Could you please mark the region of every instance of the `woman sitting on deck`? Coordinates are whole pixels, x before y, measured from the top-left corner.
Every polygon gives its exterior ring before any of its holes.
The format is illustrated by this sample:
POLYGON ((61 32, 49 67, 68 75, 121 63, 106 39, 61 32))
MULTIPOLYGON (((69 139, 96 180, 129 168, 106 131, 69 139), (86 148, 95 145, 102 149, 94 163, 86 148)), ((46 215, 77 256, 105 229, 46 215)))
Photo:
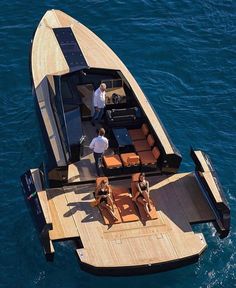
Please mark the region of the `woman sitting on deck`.
POLYGON ((144 209, 148 217, 149 213, 150 210, 151 212, 151 208, 149 194, 149 183, 145 178, 145 174, 143 173, 141 173, 139 177, 139 179, 137 183, 137 192, 135 196, 134 196, 132 200, 135 201, 137 201, 144 206, 144 209))
POLYGON ((106 181, 105 179, 101 181, 100 186, 99 184, 95 191, 95 197, 98 202, 99 202, 98 206, 102 209, 105 208, 114 220, 116 221, 117 219, 114 214, 114 205, 111 193, 112 193, 110 185, 109 186, 107 179, 106 181))

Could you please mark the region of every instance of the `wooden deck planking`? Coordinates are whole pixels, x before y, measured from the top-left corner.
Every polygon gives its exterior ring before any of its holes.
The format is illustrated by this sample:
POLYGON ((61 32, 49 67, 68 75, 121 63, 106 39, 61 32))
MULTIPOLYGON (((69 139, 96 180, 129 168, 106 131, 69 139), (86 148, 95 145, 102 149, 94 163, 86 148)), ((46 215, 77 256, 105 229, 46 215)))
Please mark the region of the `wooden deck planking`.
POLYGON ((173 187, 169 182, 168 178, 167 178, 156 184, 153 183, 157 182, 155 178, 150 177, 150 195, 152 198, 158 210, 162 212, 163 217, 165 216, 169 219, 171 219, 172 226, 175 227, 173 226, 179 227, 179 229, 185 232, 188 232, 192 230, 190 225, 185 216, 183 213, 182 209, 179 210, 179 205, 178 200, 176 196, 173 192, 173 187))
MULTIPOLYGON (((112 259, 106 262, 115 265, 127 265, 127 263, 133 265, 169 261, 172 259, 188 256, 192 254, 192 249, 190 249, 185 238, 185 232, 181 234, 177 225, 169 223, 170 228, 165 231, 158 232, 152 229, 150 234, 143 231, 147 228, 139 227, 135 227, 136 222, 131 228, 131 223, 123 223, 121 228, 126 227, 129 229, 119 230, 116 232, 112 231, 104 233, 106 235, 106 239, 111 236, 110 241, 104 243, 103 240, 102 250, 105 255, 104 244, 109 248, 115 251, 116 255, 115 259, 119 259, 119 263, 116 264, 112 259), (184 248, 182 252, 179 247, 175 247, 177 243, 184 248), (126 260, 122 263, 123 256, 126 260), (183 241, 186 244, 183 246, 183 241)), ((185 224, 189 229, 194 237, 198 237, 193 234, 190 226, 185 219, 185 224)), ((129 181, 123 180, 123 184, 129 185, 129 181)), ((117 224, 112 227, 119 227, 117 224)), ((195 238, 196 242, 200 238, 195 238)), ((165 200, 169 203, 169 199, 165 200)), ((194 250, 197 254, 197 249, 194 250)), ((102 265, 100 264, 96 263, 96 265, 102 265)))
POLYGON ((211 172, 203 172, 202 174, 206 181, 209 186, 210 187, 215 200, 217 203, 221 203, 222 201, 222 197, 216 184, 214 180, 214 178, 211 172))
POLYGON ((44 190, 37 192, 39 200, 39 201, 42 208, 46 223, 49 224, 53 223, 52 222, 52 218, 50 210, 49 203, 47 195, 47 192, 44 190))
POLYGON ((209 160, 207 157, 205 159, 204 154, 202 151, 195 151, 196 156, 197 156, 204 171, 199 173, 202 174, 200 175, 204 178, 211 190, 213 195, 216 202, 219 203, 223 202, 222 195, 220 194, 220 190, 218 186, 217 180, 214 175, 214 169, 213 169, 209 160))
POLYGON ((102 217, 99 210, 95 207, 91 207, 89 204, 90 200, 90 194, 89 190, 94 189, 94 184, 89 184, 87 185, 83 185, 79 191, 79 193, 77 189, 73 192, 66 194, 68 205, 72 207, 76 205, 72 215, 75 222, 76 227, 80 232, 80 237, 84 246, 88 251, 88 255, 91 262, 95 257, 99 261, 103 261, 103 254, 109 253, 109 251, 104 252, 100 251, 99 252, 96 244, 103 242, 101 237, 102 233, 102 226, 104 226, 102 217))
MULTIPOLYGON (((77 250, 78 255, 83 262, 99 267, 113 267, 160 263, 174 260, 199 254, 202 250, 206 248, 206 244, 200 235, 193 233, 189 220, 190 217, 186 214, 188 210, 184 210, 181 204, 180 191, 191 194, 190 200, 184 203, 194 209, 195 201, 190 201, 197 193, 197 186, 194 193, 186 186, 195 182, 194 177, 190 174, 183 173, 175 177, 159 176, 147 177, 150 181, 151 197, 158 212, 158 219, 148 221, 144 227, 140 221, 125 223, 115 224, 110 227, 103 224, 103 220, 98 208, 94 208, 89 205, 91 192, 95 189, 95 184, 85 184, 74 186, 69 186, 62 189, 52 189, 48 192, 49 204, 53 224, 55 224, 54 230, 50 234, 51 240, 56 240, 57 235, 59 239, 66 238, 70 235, 80 235, 84 248, 77 250)), ((123 186, 129 189, 131 180, 111 181, 112 187, 118 187, 123 186)), ((202 215, 198 214, 198 218, 202 215)))
POLYGON ((206 161, 205 157, 203 155, 202 151, 195 151, 195 153, 199 160, 201 164, 204 171, 209 171, 209 168, 206 161))
POLYGON ((49 231, 49 235, 51 240, 55 240, 64 239, 65 237, 64 231, 63 229, 63 225, 60 220, 54 203, 52 200, 49 200, 49 205, 52 222, 52 225, 53 229, 49 231))
MULTIPOLYGON (((159 190, 152 190, 152 199, 156 196, 157 205, 161 211, 160 215, 165 219, 164 221, 170 225, 171 229, 167 236, 174 246, 177 254, 180 258, 193 254, 197 254, 199 250, 205 248, 205 243, 200 241, 199 237, 192 232, 192 229, 189 223, 193 220, 202 221, 206 221, 206 214, 202 219, 198 209, 205 209, 211 214, 210 207, 204 201, 198 202, 199 199, 203 200, 201 191, 197 185, 196 180, 191 173, 182 173, 180 174, 176 174, 167 178, 161 182, 151 187, 151 190, 156 188, 159 190), (191 241, 196 245, 188 245, 191 241), (181 229, 184 233, 179 233, 181 229), (194 186, 195 190, 192 190, 194 186)), ((213 219, 211 216, 208 220, 209 221, 213 219)))
MULTIPOLYGON (((153 190, 152 194, 152 198, 156 202, 158 206, 158 210, 160 210, 159 214, 163 217, 163 221, 170 227, 170 231, 166 235, 169 240, 172 244, 175 251, 179 259, 180 258, 185 257, 191 255, 192 251, 189 246, 186 237, 187 233, 193 234, 191 226, 186 218, 175 194, 174 193, 173 186, 170 184, 166 184, 169 182, 167 178, 167 182, 163 181, 164 186, 159 188, 157 190, 153 190)), ((155 185, 150 187, 151 189, 155 189, 155 185)))
MULTIPOLYGON (((40 23, 35 33, 33 43, 31 60, 32 62, 32 69, 34 84, 35 88, 37 88, 45 76, 50 75, 54 75, 58 73, 64 74, 69 72, 69 68, 61 50, 57 40, 53 31, 50 26, 45 23, 45 16, 40 23)), ((47 22, 49 19, 53 20, 53 13, 49 13, 52 11, 47 11, 47 22)))
POLYGON ((71 217, 70 207, 68 207, 68 203, 63 190, 61 189, 52 189, 48 191, 48 195, 50 208, 53 212, 51 213, 52 217, 53 229, 54 230, 50 231, 50 236, 52 240, 59 239, 71 238, 75 237, 79 237, 79 233, 74 221, 73 217, 71 217))
MULTIPOLYGON (((87 252, 88 262, 92 261, 95 266, 125 265, 125 263, 130 262, 137 265, 142 260, 144 264, 148 261, 152 261, 153 256, 152 255, 154 251, 150 252, 147 245, 158 246, 158 253, 160 253, 160 247, 162 247, 161 251, 165 251, 166 249, 173 254, 173 248, 171 249, 171 244, 169 240, 162 237, 160 233, 153 237, 153 229, 150 225, 149 229, 149 233, 143 233, 143 227, 140 222, 116 224, 109 230, 103 230, 108 228, 101 223, 102 219, 100 214, 92 218, 88 215, 93 215, 98 213, 98 209, 90 207, 88 202, 89 198, 89 193, 72 193, 65 193, 69 204, 77 203, 77 210, 72 213, 80 233, 81 239, 84 245, 84 248, 87 252), (144 251, 143 260, 140 259, 140 249, 144 251), (96 245, 90 240, 92 239, 96 239, 96 245), (113 237, 107 236, 111 233, 113 237), (157 240, 162 243, 156 243, 157 240), (135 230, 135 234, 131 232, 135 230), (130 260, 126 258, 130 256, 130 260), (84 220, 87 218, 87 222, 84 220), (117 231, 116 229, 121 229, 117 231)), ((160 223, 160 220, 154 223, 160 223)), ((161 255, 157 257, 161 259, 161 255)))
POLYGON ((187 218, 190 223, 209 221, 212 221, 215 217, 213 212, 207 202, 204 196, 201 192, 197 181, 193 173, 186 173, 186 176, 181 177, 176 173, 176 179, 179 179, 175 182, 174 189, 175 187, 175 192, 177 196, 187 218))

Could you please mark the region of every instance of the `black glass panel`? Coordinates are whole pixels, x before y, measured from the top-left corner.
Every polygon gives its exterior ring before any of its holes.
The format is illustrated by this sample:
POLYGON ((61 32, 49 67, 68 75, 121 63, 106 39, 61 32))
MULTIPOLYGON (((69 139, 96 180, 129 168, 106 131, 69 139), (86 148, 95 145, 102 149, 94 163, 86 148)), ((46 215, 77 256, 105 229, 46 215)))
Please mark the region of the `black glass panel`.
POLYGON ((75 67, 80 66, 83 68, 88 66, 80 48, 78 44, 71 28, 54 28, 53 30, 61 49, 69 67, 71 68, 75 67))

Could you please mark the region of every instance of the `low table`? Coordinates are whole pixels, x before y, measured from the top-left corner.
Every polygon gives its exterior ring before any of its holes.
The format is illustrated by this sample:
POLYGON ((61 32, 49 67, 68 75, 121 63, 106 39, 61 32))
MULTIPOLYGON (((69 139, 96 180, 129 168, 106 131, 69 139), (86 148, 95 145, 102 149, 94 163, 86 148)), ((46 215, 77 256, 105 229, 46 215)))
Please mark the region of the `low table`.
POLYGON ((133 143, 132 145, 132 140, 129 135, 128 130, 125 128, 113 128, 112 131, 115 138, 117 144, 118 152, 119 154, 124 153, 133 152, 134 150, 133 143))

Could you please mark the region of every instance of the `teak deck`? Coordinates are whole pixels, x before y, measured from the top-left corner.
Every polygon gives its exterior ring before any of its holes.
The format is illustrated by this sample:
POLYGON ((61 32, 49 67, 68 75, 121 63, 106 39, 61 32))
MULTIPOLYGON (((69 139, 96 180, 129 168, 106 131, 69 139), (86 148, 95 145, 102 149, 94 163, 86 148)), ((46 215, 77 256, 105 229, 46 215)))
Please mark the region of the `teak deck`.
MULTIPOLYGON (((83 248, 76 250, 82 264, 91 265, 99 268, 150 265, 163 263, 200 255, 207 245, 202 234, 194 234, 191 227, 190 223, 210 221, 214 220, 214 216, 203 195, 193 173, 182 173, 169 176, 154 176, 148 177, 150 184, 150 195, 157 210, 158 215, 158 219, 147 221, 145 226, 140 220, 133 222, 116 224, 109 226, 104 224, 103 219, 98 208, 90 206, 91 196, 95 188, 95 184, 82 184, 75 186, 69 186, 61 188, 50 189, 46 191, 48 201, 41 202, 46 217, 52 221, 53 229, 49 233, 51 240, 63 240, 80 237, 83 248)), ((110 184, 114 187, 120 186, 130 188, 130 179, 125 180, 113 181, 110 184)))

